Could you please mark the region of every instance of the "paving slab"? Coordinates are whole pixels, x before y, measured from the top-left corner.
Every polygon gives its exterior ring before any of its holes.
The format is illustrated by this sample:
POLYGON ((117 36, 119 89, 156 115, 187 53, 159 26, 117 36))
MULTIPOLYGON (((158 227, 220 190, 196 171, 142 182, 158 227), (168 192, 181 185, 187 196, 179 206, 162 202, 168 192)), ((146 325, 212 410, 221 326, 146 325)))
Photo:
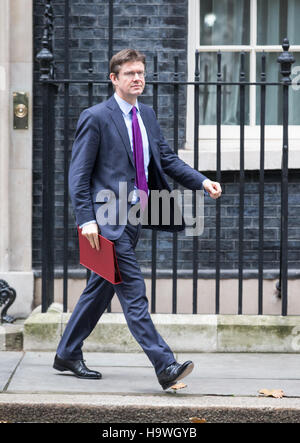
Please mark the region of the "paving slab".
POLYGON ((11 352, 4 351, 0 352, 0 393, 4 389, 8 382, 12 374, 16 368, 23 356, 23 352, 11 352))
POLYGON ((214 378, 235 378, 288 379, 300 379, 300 353, 291 354, 287 353, 205 353, 191 354, 187 353, 183 354, 179 353, 177 356, 178 361, 182 362, 189 359, 193 360, 196 368, 200 371, 201 377, 214 378))
MULTIPOLYGON (((101 371, 103 378, 99 380, 82 380, 66 372, 59 372, 52 368, 54 353, 50 352, 26 352, 23 359, 19 353, 5 353, 7 357, 3 369, 3 386, 8 382, 11 373, 15 370, 7 387, 7 392, 14 393, 52 393, 87 393, 96 394, 159 395, 165 394, 158 383, 154 370, 145 354, 85 353, 86 362, 89 367, 101 371)), ((179 395, 191 396, 195 395, 248 396, 257 396, 260 389, 282 389, 287 397, 300 397, 300 354, 227 354, 212 353, 208 354, 179 354, 175 357, 182 362, 188 359, 194 360, 195 369, 184 382, 188 384, 186 388, 178 392, 179 395)))
MULTIPOLYGON (((141 368, 137 367, 131 368, 106 367, 106 372, 102 371, 103 377, 101 380, 90 380, 80 379, 66 372, 59 372, 46 366, 32 366, 28 365, 23 367, 19 367, 8 388, 8 392, 23 392, 40 393, 44 392, 87 393, 114 393, 145 394, 160 393, 161 389, 156 379, 154 372, 152 368, 141 368)), ((91 367, 92 369, 101 370, 101 368, 96 366, 91 367)))
MULTIPOLYGON (((133 367, 152 367, 151 363, 147 357, 143 352, 139 353, 121 353, 99 352, 88 352, 84 354, 85 362, 88 367, 104 367, 108 366, 113 367, 124 367, 128 366, 133 367)), ((55 356, 55 352, 36 352, 26 351, 24 358, 22 361, 22 366, 33 365, 45 365, 52 368, 53 363, 55 356)))

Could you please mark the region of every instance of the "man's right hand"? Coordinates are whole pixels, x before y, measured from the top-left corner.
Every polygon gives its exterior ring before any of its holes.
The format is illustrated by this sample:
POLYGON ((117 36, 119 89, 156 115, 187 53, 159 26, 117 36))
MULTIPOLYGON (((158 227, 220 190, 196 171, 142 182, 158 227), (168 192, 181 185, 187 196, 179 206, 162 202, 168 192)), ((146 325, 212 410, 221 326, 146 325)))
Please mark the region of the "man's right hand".
POLYGON ((83 227, 81 232, 83 236, 87 238, 89 241, 91 246, 99 251, 100 249, 100 244, 98 234, 99 231, 97 223, 89 223, 88 225, 84 226, 83 227))

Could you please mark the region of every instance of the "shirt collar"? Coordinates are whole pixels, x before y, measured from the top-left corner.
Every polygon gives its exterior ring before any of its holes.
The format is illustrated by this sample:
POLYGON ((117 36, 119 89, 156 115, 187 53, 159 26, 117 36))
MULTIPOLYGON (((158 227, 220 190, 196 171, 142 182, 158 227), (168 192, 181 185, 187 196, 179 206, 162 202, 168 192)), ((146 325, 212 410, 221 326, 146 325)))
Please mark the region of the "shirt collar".
MULTIPOLYGON (((114 95, 114 97, 118 104, 122 112, 126 115, 128 115, 130 112, 133 106, 131 104, 124 100, 115 92, 114 95)), ((139 107, 138 100, 137 100, 135 105, 138 111, 139 111, 139 107)))

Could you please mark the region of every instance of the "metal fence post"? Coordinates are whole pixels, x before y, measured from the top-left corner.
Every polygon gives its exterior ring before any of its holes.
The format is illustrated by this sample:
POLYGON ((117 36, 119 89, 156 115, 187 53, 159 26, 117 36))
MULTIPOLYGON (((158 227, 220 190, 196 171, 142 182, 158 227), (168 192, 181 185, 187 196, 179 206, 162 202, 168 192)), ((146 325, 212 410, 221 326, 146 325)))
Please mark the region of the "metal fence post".
POLYGON ((52 52, 53 18, 53 13, 51 1, 46 1, 44 16, 44 29, 42 41, 42 50, 37 54, 36 58, 40 65, 40 79, 42 82, 42 94, 43 136, 43 168, 42 215, 42 312, 46 312, 49 306, 54 300, 54 92, 55 86, 48 83, 49 79, 54 78, 54 58, 52 52))
MULTIPOLYGON (((200 76, 199 61, 200 53, 196 49, 195 56, 194 93, 194 169, 198 170, 199 156, 198 150, 199 148, 199 86, 200 76)), ((192 303, 193 309, 192 313, 196 314, 197 312, 198 271, 198 236, 193 236, 193 299, 192 303)), ((196 215, 196 194, 193 190, 193 217, 197 216, 196 215)))
MULTIPOLYGON (((178 145, 179 123, 179 100, 178 69, 178 56, 175 56, 174 59, 174 152, 178 155, 178 145)), ((178 233, 174 231, 172 240, 173 248, 173 269, 172 276, 173 280, 172 285, 172 313, 176 315, 177 309, 177 283, 178 271, 177 267, 178 253, 178 233)), ((173 185, 173 189, 177 189, 178 187, 176 182, 174 181, 173 185)))
POLYGON ((263 279, 264 257, 264 183, 265 177, 264 173, 265 167, 265 128, 266 106, 266 85, 264 84, 266 81, 266 56, 264 51, 261 58, 261 75, 260 96, 260 160, 259 183, 259 235, 258 268, 258 314, 262 316, 263 310, 263 279))
MULTIPOLYGON (((156 270, 157 272, 157 231, 153 229, 151 240, 152 249, 151 266, 151 313, 155 313, 156 309, 156 293, 157 275, 156 270)), ((158 56, 154 54, 153 63, 153 79, 154 83, 153 86, 153 108, 157 116, 158 113, 158 84, 156 83, 158 80, 158 56)))
POLYGON ((239 273, 238 292, 238 314, 242 314, 243 306, 243 277, 244 255, 244 217, 245 195, 245 167, 244 163, 245 153, 245 85, 243 84, 245 81, 245 53, 241 51, 240 81, 239 87, 240 89, 240 176, 239 211, 239 262, 238 269, 239 273))
POLYGON ((288 274, 288 130, 289 94, 289 86, 291 83, 290 73, 291 75, 291 66, 295 61, 293 55, 288 51, 289 47, 289 40, 285 37, 282 45, 283 51, 277 60, 280 65, 280 70, 282 77, 283 109, 282 107, 283 115, 283 146, 282 155, 281 178, 281 227, 280 250, 280 275, 278 289, 281 295, 282 303, 282 315, 287 316, 287 308, 288 286, 287 282, 288 274))
MULTIPOLYGON (((221 66, 222 56, 220 50, 217 55, 217 74, 216 97, 216 124, 217 146, 216 173, 216 180, 221 183, 221 126, 222 122, 221 118, 222 114, 221 110, 222 102, 222 73, 221 66)), ((216 204, 216 275, 215 298, 215 313, 219 315, 220 305, 220 259, 221 225, 221 203, 220 199, 217 199, 216 204)))

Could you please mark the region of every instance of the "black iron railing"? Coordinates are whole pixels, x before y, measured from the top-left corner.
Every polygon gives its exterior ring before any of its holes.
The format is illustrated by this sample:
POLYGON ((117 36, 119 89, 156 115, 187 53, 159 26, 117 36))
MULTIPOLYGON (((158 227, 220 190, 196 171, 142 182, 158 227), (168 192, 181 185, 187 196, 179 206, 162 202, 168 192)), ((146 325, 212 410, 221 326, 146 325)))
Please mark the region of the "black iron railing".
MULTIPOLYGON (((264 202, 266 89, 274 86, 282 89, 282 122, 283 132, 281 200, 280 263, 277 289, 282 301, 282 315, 287 315, 288 279, 288 105, 291 68, 294 58, 290 53, 288 40, 284 38, 282 54, 278 58, 282 78, 282 82, 266 82, 266 58, 263 52, 261 56, 261 68, 260 81, 254 82, 245 81, 245 53, 240 53, 240 81, 232 82, 224 81, 222 74, 222 53, 217 54, 217 76, 214 82, 200 81, 199 60, 199 51, 195 55, 195 70, 194 81, 179 81, 178 56, 174 56, 174 74, 170 81, 159 81, 157 57, 153 58, 152 80, 147 80, 147 84, 152 85, 152 100, 154 111, 158 113, 159 87, 167 85, 173 89, 174 120, 173 125, 174 151, 178 153, 179 127, 179 104, 180 88, 192 87, 194 91, 194 168, 199 169, 199 101, 200 87, 210 85, 216 87, 216 180, 221 182, 222 102, 223 88, 231 84, 239 89, 240 164, 239 169, 239 232, 238 263, 238 315, 243 313, 244 232, 245 186, 245 100, 247 89, 254 84, 260 91, 260 156, 259 179, 259 228, 258 265, 258 314, 263 314, 264 228, 264 202)), ((65 38, 65 46, 64 79, 56 79, 52 45, 53 29, 53 14, 50 0, 46 4, 44 33, 42 41, 42 49, 36 58, 40 63, 40 80, 43 91, 43 183, 42 280, 42 312, 46 311, 49 305, 53 302, 54 280, 54 185, 55 120, 54 103, 59 89, 63 95, 64 103, 64 234, 63 261, 63 307, 66 312, 68 305, 68 217, 69 196, 68 192, 69 132, 69 108, 70 86, 75 84, 86 85, 88 93, 88 106, 92 106, 94 85, 104 85, 107 89, 107 96, 111 95, 112 89, 110 80, 98 80, 94 78, 92 52, 89 57, 88 77, 79 80, 70 79, 68 37, 65 38)), ((221 251, 221 198, 216 201, 215 280, 215 313, 218 314, 220 309, 221 251)), ((173 247, 172 260, 172 313, 177 313, 178 245, 178 234, 174 232, 172 243, 173 247)), ((157 232, 152 231, 151 287, 151 312, 156 312, 157 252, 157 232)), ((197 314, 198 274, 198 240, 196 235, 193 239, 193 256, 191 277, 193 281, 192 304, 192 312, 197 314)), ((113 1, 109 0, 109 21, 108 60, 113 53, 112 39, 113 19, 113 1)), ((65 35, 69 36, 69 0, 65 0, 65 35)), ((193 203, 193 216, 195 216, 195 193, 193 203)))

